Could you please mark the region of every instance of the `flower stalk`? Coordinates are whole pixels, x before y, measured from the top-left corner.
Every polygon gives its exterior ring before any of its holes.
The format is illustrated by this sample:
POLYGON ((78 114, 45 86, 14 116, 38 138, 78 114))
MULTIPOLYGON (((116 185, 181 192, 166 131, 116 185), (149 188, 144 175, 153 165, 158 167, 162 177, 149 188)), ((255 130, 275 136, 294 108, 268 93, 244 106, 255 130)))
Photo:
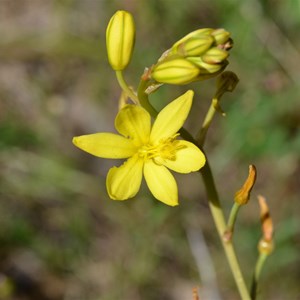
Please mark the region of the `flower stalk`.
POLYGON ((230 211, 230 213, 227 224, 227 228, 224 234, 224 239, 228 242, 232 239, 233 231, 234 231, 234 227, 237 217, 239 210, 241 206, 241 205, 235 202, 232 207, 230 211))
POLYGON ((255 265, 255 268, 252 280, 251 289, 251 300, 255 300, 256 298, 257 291, 257 287, 261 272, 268 256, 268 254, 264 253, 260 253, 258 257, 257 261, 255 265))
POLYGON ((204 144, 208 130, 211 124, 216 112, 216 109, 214 103, 214 99, 216 99, 217 98, 213 98, 208 110, 205 116, 202 126, 200 130, 196 136, 197 143, 201 146, 202 146, 203 148, 204 144))
POLYGON ((259 255, 256 263, 252 280, 251 289, 251 299, 254 300, 256 299, 257 287, 260 275, 266 260, 273 251, 274 250, 273 235, 273 224, 272 220, 266 200, 263 196, 259 195, 258 200, 260 208, 260 214, 262 233, 262 237, 258 244, 258 249, 259 255))
POLYGON ((227 229, 225 234, 224 236, 227 240, 231 240, 233 233, 235 224, 240 207, 247 204, 250 198, 250 194, 252 190, 255 183, 257 174, 255 165, 249 165, 249 171, 248 176, 243 185, 235 194, 234 201, 235 201, 231 209, 227 225, 227 229))
POLYGON ((236 74, 230 71, 223 72, 218 78, 216 85, 216 91, 205 117, 200 130, 199 131, 196 136, 196 140, 199 145, 203 147, 206 137, 209 128, 211 124, 216 112, 219 111, 224 117, 225 115, 220 105, 220 101, 225 92, 232 92, 235 88, 239 80, 236 74))
POLYGON ((129 87, 124 78, 123 73, 122 71, 116 71, 116 77, 120 86, 124 92, 135 104, 139 104, 139 100, 137 96, 131 88, 129 87))
POLYGON ((238 260, 236 256, 234 248, 232 242, 224 239, 224 234, 227 228, 223 211, 221 207, 218 194, 215 185, 212 173, 208 161, 207 161, 204 167, 200 170, 205 187, 207 195, 209 205, 213 218, 215 224, 220 238, 229 264, 234 278, 240 294, 242 300, 249 300, 251 299, 244 279, 242 274, 238 260))
POLYGON ((141 106, 145 108, 150 114, 155 119, 158 113, 154 107, 150 103, 148 94, 145 91, 147 90, 149 82, 149 80, 145 78, 142 77, 139 84, 137 94, 138 92, 138 96, 141 106))
MULTIPOLYGON (((164 52, 155 64, 145 69, 136 91, 126 83, 123 73, 131 59, 135 42, 135 26, 133 18, 130 13, 121 10, 116 12, 110 20, 106 32, 106 43, 108 60, 115 73, 122 92, 119 102, 119 111, 115 119, 115 128, 118 133, 103 132, 78 136, 73 138, 74 145, 86 152, 98 157, 112 159, 126 159, 121 166, 111 168, 107 174, 106 185, 109 197, 113 200, 126 200, 133 197, 138 193, 143 177, 154 198, 170 206, 178 205, 178 188, 175 178, 169 170, 181 173, 200 172, 204 184, 211 213, 234 279, 242 300, 255 299, 258 280, 263 266, 267 257, 273 250, 273 227, 268 208, 263 197, 259 198, 263 236, 258 245, 259 255, 254 272, 250 295, 247 288, 234 247, 232 239, 235 224, 240 207, 248 202, 256 177, 256 168, 250 164, 248 177, 241 189, 236 192, 232 209, 227 223, 219 198, 211 168, 203 149, 207 134, 216 112, 225 115, 220 103, 224 93, 233 91, 238 83, 238 78, 234 72, 224 70, 228 64, 229 51, 233 44, 230 33, 223 29, 204 28, 193 31, 174 43, 168 50, 164 52), (182 127, 188 116, 192 106, 194 92, 189 90, 168 104, 158 113, 149 100, 149 95, 157 90, 163 84, 183 85, 218 76, 216 86, 216 90, 201 126, 195 138, 186 130, 182 127)), ((194 292, 194 298, 198 300, 198 295, 194 292)))

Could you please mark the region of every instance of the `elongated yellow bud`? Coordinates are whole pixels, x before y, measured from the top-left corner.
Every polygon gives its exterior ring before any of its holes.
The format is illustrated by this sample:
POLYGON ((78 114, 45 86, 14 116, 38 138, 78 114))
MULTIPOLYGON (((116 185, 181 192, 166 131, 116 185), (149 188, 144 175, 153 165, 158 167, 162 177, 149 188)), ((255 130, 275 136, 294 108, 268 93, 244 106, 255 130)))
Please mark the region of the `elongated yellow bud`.
POLYGON ((204 29, 200 29, 193 31, 186 35, 175 43, 173 46, 174 47, 178 46, 178 45, 183 43, 190 39, 191 38, 199 38, 205 36, 209 36, 214 30, 215 29, 207 28, 202 28, 204 29))
POLYGON ((177 84, 179 85, 188 83, 194 81, 197 77, 200 71, 198 67, 191 62, 185 59, 181 58, 176 59, 168 60, 158 64, 154 67, 151 73, 151 77, 156 81, 162 83, 173 84, 177 84))
POLYGON ((230 40, 230 33, 224 29, 222 27, 211 32, 211 34, 214 38, 217 45, 224 44, 230 40))
POLYGON ((106 30, 106 44, 109 63, 114 70, 122 70, 126 68, 130 61, 135 41, 135 27, 133 18, 131 14, 126 11, 120 10, 115 13, 110 20, 106 30))
POLYGON ((210 64, 218 64, 223 62, 229 55, 230 54, 226 51, 222 49, 215 47, 210 49, 201 57, 204 62, 210 64))
POLYGON ((210 74, 214 76, 215 76, 226 67, 228 63, 226 60, 222 61, 222 63, 218 64, 210 64, 203 61, 201 57, 190 57, 186 59, 188 60, 199 67, 200 71, 200 74, 210 74))
POLYGON ((178 54, 185 57, 190 56, 199 56, 206 52, 211 46, 213 44, 214 40, 211 36, 204 35, 200 37, 193 37, 183 42, 172 47, 172 51, 174 54, 178 54))

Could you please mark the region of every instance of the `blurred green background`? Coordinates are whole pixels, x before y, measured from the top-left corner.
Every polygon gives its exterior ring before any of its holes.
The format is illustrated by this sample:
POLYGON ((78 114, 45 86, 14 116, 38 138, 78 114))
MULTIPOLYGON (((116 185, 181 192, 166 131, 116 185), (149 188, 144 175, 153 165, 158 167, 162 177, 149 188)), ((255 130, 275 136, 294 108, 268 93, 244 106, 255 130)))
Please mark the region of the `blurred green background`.
MULTIPOLYGON (((116 300, 120 299, 143 300, 192 300, 192 287, 200 287, 201 299, 239 299, 207 206, 204 188, 198 174, 182 175, 177 176, 180 192, 180 205, 173 209, 154 200, 145 185, 135 199, 123 202, 111 201, 105 192, 105 175, 114 162, 93 157, 75 148, 71 142, 73 136, 101 131, 112 131, 120 91, 113 73, 107 62, 105 48, 105 29, 111 15, 118 9, 128 9, 134 16, 137 28, 136 46, 133 59, 126 73, 126 79, 135 86, 145 66, 150 66, 173 43, 187 33, 201 27, 223 27, 231 32, 235 43, 231 52, 229 69, 238 74, 240 82, 234 93, 223 96, 222 105, 227 114, 225 118, 218 116, 209 132, 206 150, 210 160, 225 211, 229 211, 234 193, 246 178, 249 164, 255 164, 258 170, 258 179, 250 202, 240 213, 234 239, 243 270, 249 285, 257 253, 256 246, 261 235, 256 195, 261 194, 267 198, 275 226, 275 251, 266 263, 259 287, 258 299, 300 299, 300 136, 299 132, 300 118, 300 2, 296 0, 224 0, 220 1, 198 0, 68 0, 64 1, 24 0, 0 0, 0 299, 13 300, 116 300)), ((153 103, 159 109, 188 88, 195 88, 194 110, 186 125, 193 133, 197 132, 214 91, 215 79, 185 87, 163 86, 153 97, 153 103)))

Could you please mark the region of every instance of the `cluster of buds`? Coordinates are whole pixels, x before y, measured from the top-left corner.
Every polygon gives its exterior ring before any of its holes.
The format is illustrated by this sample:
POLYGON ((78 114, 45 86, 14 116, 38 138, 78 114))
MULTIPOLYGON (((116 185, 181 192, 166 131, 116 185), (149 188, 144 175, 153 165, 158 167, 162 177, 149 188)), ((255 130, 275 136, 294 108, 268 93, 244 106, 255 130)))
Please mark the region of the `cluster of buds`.
POLYGON ((223 29, 216 29, 206 28, 193 31, 178 41, 162 55, 157 64, 153 66, 150 77, 159 83, 176 84, 186 84, 195 81, 208 79, 221 73, 226 67, 228 63, 227 59, 229 55, 228 49, 229 51, 233 44, 230 33, 223 29))
MULTIPOLYGON (((191 32, 175 43, 171 48, 164 52, 156 64, 148 71, 148 79, 152 79, 157 83, 177 84, 181 85, 196 81, 208 79, 221 73, 226 67, 228 63, 227 59, 233 43, 229 32, 223 29, 217 29, 205 28, 191 32)), ((106 40, 108 59, 111 66, 115 71, 122 71, 127 67, 131 59, 135 41, 135 25, 132 15, 126 11, 120 10, 114 14, 109 23, 106 32, 106 40)))

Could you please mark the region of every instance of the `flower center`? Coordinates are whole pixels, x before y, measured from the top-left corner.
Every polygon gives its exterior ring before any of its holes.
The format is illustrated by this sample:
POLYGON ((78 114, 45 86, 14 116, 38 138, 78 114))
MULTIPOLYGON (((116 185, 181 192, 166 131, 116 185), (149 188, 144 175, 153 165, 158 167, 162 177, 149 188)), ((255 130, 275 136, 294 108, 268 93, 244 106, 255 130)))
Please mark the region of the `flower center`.
POLYGON ((161 140, 156 144, 155 145, 149 144, 143 145, 138 151, 138 155, 144 159, 144 160, 151 159, 155 160, 155 162, 160 164, 165 160, 170 160, 175 161, 176 159, 176 152, 180 149, 184 148, 184 146, 180 145, 178 140, 176 140, 176 137, 180 134, 176 134, 166 139, 161 140))

